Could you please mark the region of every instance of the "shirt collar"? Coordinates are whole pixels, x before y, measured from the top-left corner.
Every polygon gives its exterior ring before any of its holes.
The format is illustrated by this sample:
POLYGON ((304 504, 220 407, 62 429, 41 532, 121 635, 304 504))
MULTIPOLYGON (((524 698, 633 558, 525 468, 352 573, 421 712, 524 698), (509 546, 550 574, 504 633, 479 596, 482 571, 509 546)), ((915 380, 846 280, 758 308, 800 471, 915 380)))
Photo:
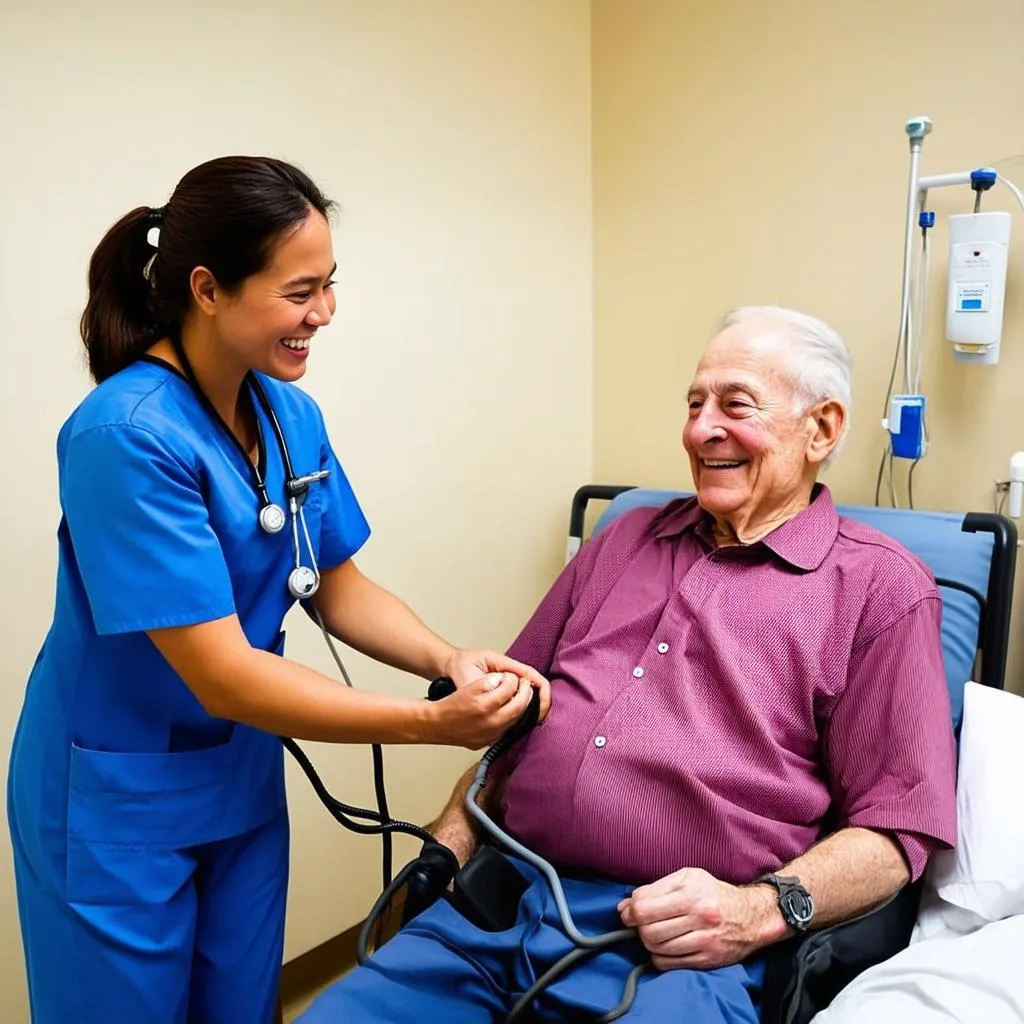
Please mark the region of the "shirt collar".
MULTIPOLYGON (((810 505, 772 531, 751 547, 762 545, 779 558, 798 569, 811 571, 820 567, 838 536, 839 517, 828 489, 824 484, 815 484, 810 505)), ((658 538, 679 536, 694 531, 709 545, 713 546, 713 518, 700 507, 695 497, 671 501, 659 514, 654 534, 658 538)))

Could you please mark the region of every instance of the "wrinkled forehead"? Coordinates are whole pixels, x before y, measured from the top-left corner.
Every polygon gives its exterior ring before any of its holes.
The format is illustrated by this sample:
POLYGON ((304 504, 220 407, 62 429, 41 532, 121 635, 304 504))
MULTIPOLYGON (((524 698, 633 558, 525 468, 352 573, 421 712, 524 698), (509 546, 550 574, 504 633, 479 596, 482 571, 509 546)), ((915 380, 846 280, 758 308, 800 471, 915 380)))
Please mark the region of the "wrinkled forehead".
POLYGON ((793 392, 797 368, 793 344, 783 328, 768 321, 750 321, 728 327, 712 339, 698 364, 690 391, 719 393, 730 388, 743 388, 757 395, 782 397, 793 392))

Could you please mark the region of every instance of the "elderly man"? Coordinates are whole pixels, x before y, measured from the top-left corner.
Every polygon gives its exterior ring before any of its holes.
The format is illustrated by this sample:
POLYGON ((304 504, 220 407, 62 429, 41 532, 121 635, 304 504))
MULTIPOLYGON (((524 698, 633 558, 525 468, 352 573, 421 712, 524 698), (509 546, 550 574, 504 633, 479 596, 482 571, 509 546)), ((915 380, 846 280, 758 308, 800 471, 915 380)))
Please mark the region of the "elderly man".
MULTIPOLYGON (((539 1020, 594 1020, 618 1003, 632 965, 652 961, 623 1020, 697 1024, 756 1023, 765 947, 799 930, 841 922, 877 905, 923 871, 930 853, 955 838, 955 750, 940 644, 940 599, 929 572, 894 540, 839 516, 818 474, 843 442, 850 402, 850 358, 840 336, 818 320, 786 309, 758 308, 735 311, 707 348, 690 389, 683 438, 698 497, 624 514, 583 547, 561 575, 509 651, 551 677, 553 701, 550 717, 504 759, 484 798, 512 835, 557 866, 581 932, 635 927, 640 940, 597 955, 558 979, 536 1003, 539 1020)), ((529 985, 568 950, 546 880, 526 862, 509 859, 521 896, 517 919, 504 930, 486 931, 442 900, 410 924, 369 962, 327 991, 302 1021, 500 1022, 529 985)), ((434 828, 464 863, 476 850, 480 835, 461 802, 470 776, 465 777, 434 828)))

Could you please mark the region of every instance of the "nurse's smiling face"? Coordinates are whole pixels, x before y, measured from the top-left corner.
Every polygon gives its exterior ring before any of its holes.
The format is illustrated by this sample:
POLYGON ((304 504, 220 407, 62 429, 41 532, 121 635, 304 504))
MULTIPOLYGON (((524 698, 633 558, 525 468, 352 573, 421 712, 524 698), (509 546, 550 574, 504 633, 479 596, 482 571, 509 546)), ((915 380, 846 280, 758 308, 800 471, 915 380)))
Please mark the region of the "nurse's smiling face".
MULTIPOLYGON (((212 278, 192 280, 200 304, 209 315, 221 356, 242 369, 254 369, 280 380, 293 381, 303 376, 311 344, 318 329, 329 324, 336 307, 332 277, 336 269, 330 229, 324 217, 312 210, 302 222, 281 234, 273 245, 267 267, 247 278, 237 290, 225 293, 212 278)), ((193 274, 209 274, 200 267, 193 274)))

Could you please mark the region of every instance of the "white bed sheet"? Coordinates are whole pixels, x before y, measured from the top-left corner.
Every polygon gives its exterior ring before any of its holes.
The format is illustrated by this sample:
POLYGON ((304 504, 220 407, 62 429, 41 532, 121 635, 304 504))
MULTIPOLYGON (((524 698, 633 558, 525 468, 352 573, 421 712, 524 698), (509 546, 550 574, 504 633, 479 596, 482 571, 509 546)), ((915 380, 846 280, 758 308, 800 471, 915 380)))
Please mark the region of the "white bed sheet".
POLYGON ((1009 1024, 1024 1024, 1024 915, 1018 915, 985 925, 964 935, 949 937, 949 933, 918 941, 889 960, 866 971, 841 992, 829 1008, 815 1016, 814 1024, 1009 1024))

